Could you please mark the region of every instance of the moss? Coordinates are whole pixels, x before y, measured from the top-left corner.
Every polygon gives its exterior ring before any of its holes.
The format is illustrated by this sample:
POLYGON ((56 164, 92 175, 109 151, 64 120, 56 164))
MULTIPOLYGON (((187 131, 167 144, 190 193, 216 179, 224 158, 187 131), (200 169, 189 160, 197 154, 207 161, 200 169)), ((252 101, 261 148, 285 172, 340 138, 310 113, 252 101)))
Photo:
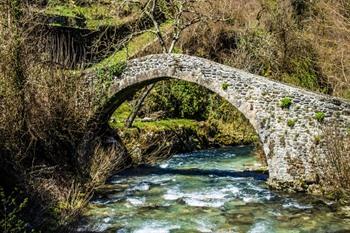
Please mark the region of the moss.
POLYGON ((106 5, 98 4, 92 4, 89 6, 78 6, 70 4, 60 5, 55 4, 51 4, 45 11, 46 14, 51 15, 55 15, 72 18, 78 18, 86 20, 86 27, 91 29, 95 29, 101 26, 110 26, 114 25, 115 26, 120 25, 132 19, 135 15, 130 16, 121 18, 116 15, 111 9, 111 8, 106 5))
MULTIPOLYGON (((133 126, 142 130, 145 130, 154 132, 161 131, 169 129, 169 130, 173 129, 182 128, 189 128, 195 130, 199 127, 199 123, 197 121, 188 119, 167 119, 163 120, 146 122, 142 121, 138 119, 134 122, 133 126)), ((125 128, 124 123, 123 121, 118 121, 111 125, 115 128, 125 128)))
POLYGON ((297 121, 296 119, 288 119, 287 124, 289 127, 293 128, 295 125, 297 121))
POLYGON ((122 61, 118 62, 102 68, 97 68, 96 71, 97 77, 105 79, 110 79, 115 76, 119 76, 122 74, 126 67, 126 63, 125 61, 122 61))
POLYGON ((182 48, 180 47, 176 47, 174 48, 172 53, 182 54, 183 52, 182 48))
MULTIPOLYGON (((108 66, 112 66, 117 63, 121 61, 126 61, 129 57, 133 57, 134 56, 138 53, 146 46, 150 44, 156 40, 156 36, 151 32, 146 32, 136 37, 135 37, 127 43, 127 45, 122 49, 114 53, 110 56, 99 63, 93 66, 92 68, 99 68, 108 66)), ((162 23, 160 27, 162 31, 167 31, 171 28, 172 22, 170 21, 166 21, 168 22, 162 23)))
POLYGON ((64 26, 60 23, 55 22, 55 23, 48 24, 51 26, 54 27, 60 27, 64 26))
POLYGON ((285 97, 281 99, 280 102, 280 107, 283 109, 289 109, 293 102, 291 98, 289 97, 285 97))
POLYGON ((323 122, 325 118, 325 113, 319 111, 315 113, 314 118, 319 122, 323 122))
POLYGON ((129 115, 131 112, 132 108, 130 104, 128 103, 130 102, 124 102, 123 104, 119 106, 117 110, 115 111, 113 115, 113 119, 126 119, 129 115))

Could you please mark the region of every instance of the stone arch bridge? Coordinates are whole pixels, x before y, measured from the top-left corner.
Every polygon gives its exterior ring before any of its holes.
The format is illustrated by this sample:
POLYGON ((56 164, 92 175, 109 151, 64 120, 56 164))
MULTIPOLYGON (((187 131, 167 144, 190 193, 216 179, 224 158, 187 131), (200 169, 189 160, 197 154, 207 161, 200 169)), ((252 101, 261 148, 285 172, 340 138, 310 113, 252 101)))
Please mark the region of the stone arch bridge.
POLYGON ((316 171, 319 167, 317 161, 325 155, 320 138, 322 138, 322 127, 334 124, 344 132, 348 131, 350 126, 350 103, 334 97, 318 94, 274 81, 204 59, 187 55, 171 54, 152 55, 128 61, 126 68, 120 76, 113 78, 109 91, 109 100, 103 108, 102 113, 98 119, 107 122, 114 110, 131 94, 151 83, 170 78, 179 79, 199 84, 218 94, 242 112, 255 129, 261 141, 268 165, 269 175, 269 183, 274 184, 292 186, 297 189, 306 184, 312 184, 317 183, 316 171), (317 111, 319 116, 317 120, 317 111))

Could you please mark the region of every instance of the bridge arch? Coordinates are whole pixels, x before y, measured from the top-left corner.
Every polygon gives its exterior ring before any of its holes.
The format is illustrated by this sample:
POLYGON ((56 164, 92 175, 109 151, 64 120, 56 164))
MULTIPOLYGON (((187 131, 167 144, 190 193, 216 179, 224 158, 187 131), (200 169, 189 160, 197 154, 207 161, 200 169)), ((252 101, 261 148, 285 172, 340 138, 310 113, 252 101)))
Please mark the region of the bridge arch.
POLYGON ((282 185, 295 186, 306 183, 315 183, 317 179, 316 175, 317 166, 315 162, 319 156, 323 156, 323 149, 314 141, 321 133, 322 124, 336 123, 340 128, 346 128, 350 122, 350 103, 330 96, 321 95, 274 81, 204 59, 187 55, 173 54, 157 54, 128 61, 127 66, 122 75, 114 78, 108 92, 109 100, 102 110, 98 119, 107 122, 114 111, 129 96, 146 85, 162 80, 171 78, 196 83, 216 93, 225 99, 238 109, 249 121, 256 131, 262 143, 269 170, 269 182, 273 185, 282 185), (320 123, 314 117, 316 112, 322 112, 326 116, 324 122, 320 123))

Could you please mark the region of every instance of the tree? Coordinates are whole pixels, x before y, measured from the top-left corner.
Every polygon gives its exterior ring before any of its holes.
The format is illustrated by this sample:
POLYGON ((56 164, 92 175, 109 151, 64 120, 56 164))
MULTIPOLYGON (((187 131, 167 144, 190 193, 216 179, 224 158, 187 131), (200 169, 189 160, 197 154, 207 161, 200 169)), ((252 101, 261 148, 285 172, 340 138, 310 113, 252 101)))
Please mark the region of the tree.
MULTIPOLYGON (((214 19, 210 17, 210 14, 204 14, 198 10, 199 8, 199 4, 204 1, 198 0, 149 0, 145 1, 125 0, 123 4, 129 3, 139 8, 151 21, 153 25, 153 29, 148 30, 155 34, 162 49, 162 53, 172 53, 183 31, 192 25, 210 20, 218 21, 225 20, 221 18, 214 19), (170 39, 167 39, 168 33, 161 30, 157 18, 158 14, 164 14, 167 19, 172 22, 172 29, 170 35, 170 39)), ((151 84, 143 89, 139 99, 135 103, 133 108, 125 123, 125 127, 131 127, 147 96, 156 84, 151 84)), ((206 2, 206 4, 210 4, 210 2, 206 2)))

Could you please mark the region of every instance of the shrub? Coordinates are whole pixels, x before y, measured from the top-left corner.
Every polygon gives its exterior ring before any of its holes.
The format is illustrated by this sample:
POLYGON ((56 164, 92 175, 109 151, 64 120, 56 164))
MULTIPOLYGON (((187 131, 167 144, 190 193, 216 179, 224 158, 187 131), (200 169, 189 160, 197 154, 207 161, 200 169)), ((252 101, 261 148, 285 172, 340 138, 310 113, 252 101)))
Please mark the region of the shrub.
POLYGON ((325 118, 325 113, 321 112, 316 112, 314 118, 319 122, 323 122, 325 118))
POLYGON ((283 109, 289 109, 293 102, 291 98, 289 97, 283 97, 285 98, 281 99, 280 103, 280 107, 283 109))

